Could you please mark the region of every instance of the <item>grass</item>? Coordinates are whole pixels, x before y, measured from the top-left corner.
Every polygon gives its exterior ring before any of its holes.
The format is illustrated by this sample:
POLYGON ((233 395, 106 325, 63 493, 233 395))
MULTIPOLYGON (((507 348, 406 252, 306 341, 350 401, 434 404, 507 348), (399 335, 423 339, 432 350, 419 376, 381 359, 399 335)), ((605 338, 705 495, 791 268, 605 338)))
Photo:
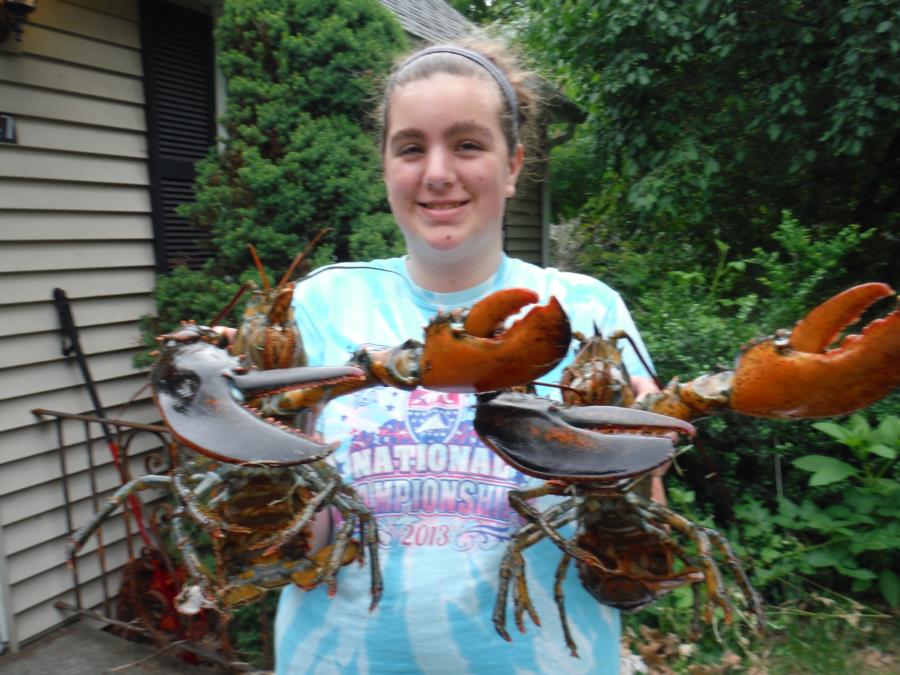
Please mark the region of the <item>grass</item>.
MULTIPOLYGON (((755 635, 742 620, 729 627, 719 623, 707 628, 699 639, 690 638, 690 609, 676 608, 674 601, 663 601, 659 606, 626 618, 623 643, 632 653, 640 655, 649 675, 722 675, 734 673, 758 675, 885 675, 900 672, 900 631, 897 611, 867 607, 847 597, 813 593, 803 599, 767 608, 767 629, 764 635, 755 635)), ((628 670, 624 667, 621 675, 627 675, 628 670)))

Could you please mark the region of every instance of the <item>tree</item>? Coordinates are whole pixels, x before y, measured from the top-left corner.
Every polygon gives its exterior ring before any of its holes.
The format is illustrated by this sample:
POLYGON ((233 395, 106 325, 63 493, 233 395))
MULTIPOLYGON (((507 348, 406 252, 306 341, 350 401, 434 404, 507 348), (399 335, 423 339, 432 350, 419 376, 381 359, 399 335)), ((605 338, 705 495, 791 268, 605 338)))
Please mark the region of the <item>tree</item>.
POLYGON ((227 105, 221 122, 226 134, 197 167, 196 202, 181 209, 195 223, 209 228, 217 256, 198 271, 180 270, 159 279, 156 296, 162 322, 151 330, 165 330, 173 320, 188 317, 209 321, 209 307, 233 291, 251 266, 245 245, 253 244, 269 270, 279 276, 314 233, 325 227, 331 230, 316 259, 318 263, 396 252, 401 237, 391 225, 380 173, 380 159, 370 120, 375 82, 386 74, 394 54, 406 46, 403 31, 391 13, 379 3, 362 0, 232 0, 226 3, 215 31, 220 66, 227 83, 227 105), (192 295, 183 292, 190 287, 197 289, 192 295))
POLYGON ((515 22, 530 48, 561 78, 567 94, 590 114, 579 134, 577 157, 552 172, 573 181, 576 195, 568 194, 563 206, 582 208, 587 220, 629 232, 630 238, 693 245, 715 260, 714 237, 728 242, 736 252, 747 253, 768 240, 785 208, 826 237, 850 222, 878 229, 856 264, 883 278, 898 277, 900 204, 900 4, 897 0, 825 0, 815 3, 774 0, 610 0, 588 3, 571 0, 524 0, 503 2, 504 16, 515 22), (590 197, 576 194, 592 187, 590 197))
POLYGON ((450 4, 458 11, 471 21, 476 23, 483 24, 491 20, 493 13, 492 7, 493 3, 491 0, 450 0, 450 4))

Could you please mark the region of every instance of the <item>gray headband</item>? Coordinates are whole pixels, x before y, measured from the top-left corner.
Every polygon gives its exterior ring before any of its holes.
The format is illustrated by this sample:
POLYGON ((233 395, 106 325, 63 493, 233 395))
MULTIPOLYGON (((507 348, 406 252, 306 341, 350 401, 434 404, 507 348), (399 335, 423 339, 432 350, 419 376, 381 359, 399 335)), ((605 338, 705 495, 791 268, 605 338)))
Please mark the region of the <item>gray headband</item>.
POLYGON ((415 54, 405 61, 397 70, 398 74, 410 64, 418 59, 432 54, 445 53, 454 54, 468 59, 479 65, 493 77, 500 88, 511 114, 511 122, 514 141, 518 142, 519 137, 518 128, 518 110, 517 99, 514 89, 506 76, 490 59, 475 51, 461 47, 451 46, 434 46, 425 49, 415 54))

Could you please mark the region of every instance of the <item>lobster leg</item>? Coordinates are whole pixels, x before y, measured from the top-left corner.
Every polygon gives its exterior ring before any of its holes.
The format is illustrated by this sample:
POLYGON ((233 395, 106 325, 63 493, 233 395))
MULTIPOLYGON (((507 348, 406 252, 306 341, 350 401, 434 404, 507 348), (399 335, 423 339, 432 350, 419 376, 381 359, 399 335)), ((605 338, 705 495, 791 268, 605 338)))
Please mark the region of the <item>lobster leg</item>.
POLYGON ((506 628, 506 612, 510 581, 515 572, 515 566, 524 564, 519 555, 519 559, 514 559, 517 551, 513 548, 515 544, 511 542, 501 562, 499 570, 499 580, 498 591, 492 616, 495 629, 500 636, 508 642, 513 641, 506 628))
POLYGON ((566 644, 569 649, 572 656, 578 658, 577 646, 572 636, 565 608, 565 602, 563 585, 568 568, 571 559, 566 556, 562 556, 555 575, 554 592, 555 601, 558 608, 560 621, 562 628, 566 644))
POLYGON ((306 527, 310 524, 316 512, 324 505, 329 503, 341 485, 336 481, 328 485, 326 489, 318 493, 312 498, 308 500, 303 509, 286 528, 281 531, 273 538, 254 544, 253 549, 265 549, 263 556, 274 555, 287 545, 306 527))
POLYGON ((173 486, 185 511, 194 521, 208 532, 213 541, 222 537, 223 532, 229 532, 245 534, 251 532, 248 528, 225 522, 219 519, 200 505, 194 492, 185 482, 185 478, 181 472, 176 470, 173 474, 173 486))
MULTIPOLYGON (((353 518, 344 520, 335 536, 332 554, 327 565, 323 570, 322 579, 326 584, 328 596, 334 596, 337 591, 337 586, 336 573, 340 566, 340 562, 347 547, 351 540, 351 536, 355 527, 355 521, 353 518)), ((360 553, 363 549, 360 545, 360 553)))
POLYGON ((550 540, 559 547, 564 554, 611 574, 615 574, 616 570, 610 570, 595 556, 562 536, 547 519, 546 514, 540 512, 528 503, 527 500, 541 496, 560 493, 560 486, 548 483, 533 489, 524 491, 511 490, 508 495, 510 505, 527 520, 537 525, 550 540))
POLYGON ((360 549, 360 563, 364 562, 364 550, 368 552, 371 580, 370 588, 371 598, 370 611, 374 610, 380 600, 383 590, 383 579, 380 568, 378 549, 378 533, 376 521, 366 507, 358 502, 339 494, 335 501, 335 506, 346 520, 355 517, 359 520, 360 538, 365 548, 360 549))
MULTIPOLYGON (((648 500, 635 493, 626 493, 625 498, 638 514, 648 521, 658 519, 689 538, 697 548, 697 557, 703 569, 708 601, 718 606, 724 613, 726 623, 731 623, 733 608, 724 591, 724 583, 719 570, 712 556, 710 539, 707 528, 700 527, 659 503, 648 500)), ((705 617, 707 623, 711 623, 713 617, 711 605, 707 605, 705 617)))
MULTIPOLYGON (((528 594, 524 570, 526 564, 520 552, 545 538, 545 533, 536 523, 526 523, 513 537, 501 564, 497 597, 493 614, 493 620, 496 631, 507 641, 512 641, 506 629, 506 607, 510 584, 514 585, 514 610, 517 628, 524 633, 523 611, 527 611, 533 622, 540 627, 540 620, 528 594)), ((571 498, 548 509, 544 515, 550 521, 552 528, 556 529, 577 520, 577 499, 571 498)))
POLYGON ((709 539, 720 551, 727 564, 731 570, 756 620, 757 630, 762 631, 765 625, 765 616, 762 602, 759 595, 752 586, 746 573, 727 539, 715 530, 708 528, 704 528, 709 539))
MULTIPOLYGON (((368 551, 371 580, 371 600, 370 611, 374 610, 381 598, 383 590, 383 578, 381 572, 378 551, 378 534, 377 523, 370 511, 356 496, 354 492, 341 484, 339 475, 327 464, 322 461, 309 465, 302 465, 298 468, 312 487, 319 492, 325 490, 330 483, 336 481, 341 488, 333 496, 333 505, 340 512, 346 523, 359 523, 360 539, 364 544, 359 550, 359 560, 361 564, 364 559, 364 551, 368 551)), ((309 584, 314 585, 326 578, 321 570, 309 584)), ((332 561, 340 561, 342 557, 334 555, 332 561)), ((337 546, 337 540, 333 545, 337 546)))
POLYGON ((109 498, 103 508, 96 512, 90 521, 76 531, 72 536, 66 548, 66 557, 68 564, 72 565, 77 554, 90 537, 111 514, 129 497, 136 492, 150 488, 164 485, 168 487, 172 486, 172 478, 166 475, 150 475, 132 480, 118 488, 114 494, 109 498))
POLYGON ((176 546, 181 554, 182 562, 188 572, 188 578, 175 600, 175 606, 179 613, 190 615, 197 614, 205 608, 219 607, 217 603, 210 599, 216 596, 210 591, 210 580, 199 558, 190 538, 186 535, 182 525, 182 518, 185 513, 184 509, 179 507, 172 514, 171 526, 176 546))
POLYGON ((531 600, 525 573, 525 561, 520 551, 516 551, 515 565, 513 568, 515 577, 514 594, 514 619, 516 626, 520 633, 525 633, 525 623, 524 618, 526 612, 537 627, 541 625, 539 616, 531 600))

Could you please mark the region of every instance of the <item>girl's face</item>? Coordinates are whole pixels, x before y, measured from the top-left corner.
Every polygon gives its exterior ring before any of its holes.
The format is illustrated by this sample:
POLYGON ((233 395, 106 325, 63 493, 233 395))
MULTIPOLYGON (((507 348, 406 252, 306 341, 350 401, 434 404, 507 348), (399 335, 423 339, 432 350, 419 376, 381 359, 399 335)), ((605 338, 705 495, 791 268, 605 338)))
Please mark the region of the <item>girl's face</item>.
POLYGON ((511 158, 500 124, 501 94, 492 82, 473 77, 440 73, 398 87, 390 96, 384 162, 384 177, 392 211, 404 235, 408 250, 413 258, 464 262, 473 256, 496 255, 502 248, 501 234, 505 200, 515 194, 515 182, 524 161, 521 145, 511 158))

